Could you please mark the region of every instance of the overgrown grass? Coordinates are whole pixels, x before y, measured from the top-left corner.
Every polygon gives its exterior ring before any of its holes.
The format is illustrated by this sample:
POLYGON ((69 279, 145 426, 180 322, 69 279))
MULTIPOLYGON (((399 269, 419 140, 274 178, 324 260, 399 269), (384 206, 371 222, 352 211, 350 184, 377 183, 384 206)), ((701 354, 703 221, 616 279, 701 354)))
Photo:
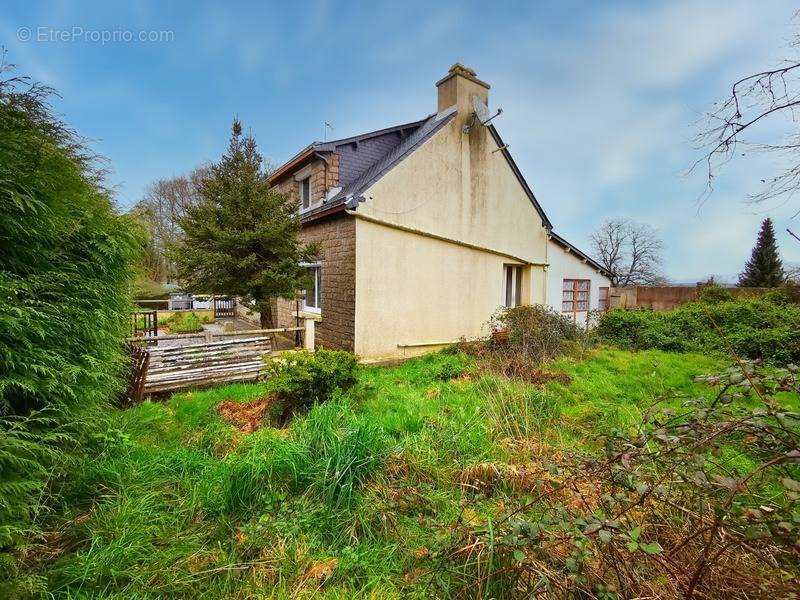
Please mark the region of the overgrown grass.
POLYGON ((524 492, 510 488, 501 494, 483 495, 464 487, 464 472, 481 474, 484 465, 524 464, 532 451, 523 442, 591 448, 593 436, 603 428, 633 424, 643 410, 669 389, 696 395, 706 393, 691 377, 722 367, 721 359, 702 355, 598 349, 582 360, 562 358, 546 368, 569 373, 573 382, 539 387, 482 373, 465 355, 435 354, 392 367, 367 367, 354 388, 313 409, 283 429, 266 427, 246 435, 221 420, 214 408, 221 401, 249 402, 271 392, 269 383, 230 385, 206 391, 177 394, 164 403, 149 403, 114 413, 110 430, 97 440, 97 457, 67 484, 61 513, 47 522, 47 541, 32 548, 26 560, 32 574, 43 577, 54 597, 296 597, 359 598, 434 597, 443 587, 431 585, 431 574, 452 541, 454 523, 479 523, 502 512, 506 503, 521 499, 524 492))

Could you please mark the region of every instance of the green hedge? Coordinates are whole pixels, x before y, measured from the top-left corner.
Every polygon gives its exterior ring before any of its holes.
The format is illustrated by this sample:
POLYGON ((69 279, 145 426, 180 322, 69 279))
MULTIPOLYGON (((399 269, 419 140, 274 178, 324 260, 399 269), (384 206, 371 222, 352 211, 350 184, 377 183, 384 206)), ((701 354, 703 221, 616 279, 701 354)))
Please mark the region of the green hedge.
POLYGON ((15 547, 34 541, 54 482, 66 473, 72 456, 91 436, 90 422, 98 406, 113 399, 124 363, 123 340, 127 334, 132 280, 131 264, 139 245, 134 224, 117 214, 90 156, 73 133, 53 116, 47 103, 48 90, 28 85, 24 80, 4 79, 0 70, 0 336, 0 598, 36 588, 37 581, 15 581, 15 547))
POLYGON ((784 294, 776 292, 759 298, 717 299, 713 302, 701 301, 693 302, 666 312, 658 312, 647 309, 617 309, 609 311, 601 317, 597 332, 604 340, 626 348, 639 349, 654 348, 669 351, 729 352, 731 348, 738 354, 751 358, 760 358, 778 363, 786 363, 800 360, 800 306, 789 302, 784 294))

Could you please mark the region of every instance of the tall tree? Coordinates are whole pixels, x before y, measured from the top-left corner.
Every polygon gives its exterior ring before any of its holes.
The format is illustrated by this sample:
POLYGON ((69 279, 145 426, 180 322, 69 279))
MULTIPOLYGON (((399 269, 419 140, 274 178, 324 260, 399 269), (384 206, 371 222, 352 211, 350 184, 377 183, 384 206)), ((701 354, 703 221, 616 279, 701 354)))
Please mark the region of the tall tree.
POLYGON ((665 279, 661 273, 663 244, 654 229, 647 225, 638 223, 628 219, 617 218, 606 220, 590 239, 594 257, 603 267, 611 273, 611 284, 616 287, 623 287, 633 285, 651 285, 662 283, 665 279))
POLYGON ((739 287, 775 287, 781 285, 786 279, 781 259, 779 253, 771 218, 766 218, 762 223, 756 243, 751 253, 751 257, 746 263, 744 272, 739 276, 739 287))
POLYGON ((177 221, 184 233, 173 254, 179 278, 188 289, 200 292, 239 296, 255 302, 261 315, 261 327, 273 327, 271 301, 278 297, 290 297, 306 284, 306 271, 299 263, 316 253, 316 247, 302 245, 296 237, 301 227, 296 206, 286 196, 271 189, 264 171, 262 158, 251 135, 243 136, 241 123, 235 118, 228 148, 220 161, 211 165, 206 175, 198 182, 199 203, 187 207, 185 216, 177 221))

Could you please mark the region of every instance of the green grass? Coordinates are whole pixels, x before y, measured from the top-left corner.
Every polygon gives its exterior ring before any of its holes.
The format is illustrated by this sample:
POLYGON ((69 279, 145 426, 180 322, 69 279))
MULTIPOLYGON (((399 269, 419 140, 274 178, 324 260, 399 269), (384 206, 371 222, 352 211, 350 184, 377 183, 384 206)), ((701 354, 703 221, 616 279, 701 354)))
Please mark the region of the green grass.
MULTIPOLYGON (((669 389, 694 395, 706 392, 690 378, 723 366, 722 359, 700 355, 598 349, 582 360, 563 358, 547 368, 567 372, 573 380, 569 385, 553 384, 540 388, 477 373, 470 359, 439 353, 394 366, 365 368, 355 389, 311 410, 284 429, 264 428, 246 436, 220 419, 214 408, 223 400, 246 402, 269 393, 269 384, 236 384, 200 392, 177 394, 163 403, 148 403, 113 414, 109 432, 98 442, 97 457, 66 484, 62 512, 47 523, 52 534, 37 553, 48 558, 32 561, 32 572, 45 577, 54 597, 130 598, 163 597, 372 598, 431 597, 427 576, 415 577, 450 543, 450 526, 460 517, 464 496, 458 480, 462 468, 485 462, 511 462, 521 459, 507 442, 510 437, 533 437, 554 444, 591 446, 592 436, 604 428, 632 424, 643 409, 669 389), (324 583, 308 574, 331 559, 337 563, 324 583)), ((467 519, 494 516, 503 508, 496 498, 472 499, 467 519)))

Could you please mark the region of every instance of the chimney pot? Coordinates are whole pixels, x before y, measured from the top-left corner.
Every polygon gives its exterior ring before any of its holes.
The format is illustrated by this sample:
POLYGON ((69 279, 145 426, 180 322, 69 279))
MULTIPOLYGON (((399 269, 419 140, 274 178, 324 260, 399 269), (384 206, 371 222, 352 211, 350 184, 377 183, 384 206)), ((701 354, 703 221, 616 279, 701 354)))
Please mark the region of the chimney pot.
POLYGON ((491 86, 477 78, 476 73, 473 69, 458 62, 449 67, 448 74, 437 82, 438 94, 437 111, 440 112, 456 104, 459 114, 459 119, 464 119, 471 116, 473 109, 472 96, 478 96, 488 107, 488 91, 491 86))

